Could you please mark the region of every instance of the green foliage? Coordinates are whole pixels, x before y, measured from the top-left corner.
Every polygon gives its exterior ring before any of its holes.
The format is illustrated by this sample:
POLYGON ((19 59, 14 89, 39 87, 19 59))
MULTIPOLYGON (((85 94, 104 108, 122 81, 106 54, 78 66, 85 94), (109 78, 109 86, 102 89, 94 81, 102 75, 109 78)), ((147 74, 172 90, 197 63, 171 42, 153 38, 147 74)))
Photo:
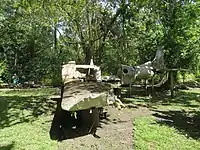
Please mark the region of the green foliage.
POLYGON ((6 80, 9 75, 7 68, 7 65, 5 61, 4 61, 0 63, 0 82, 3 82, 1 83, 5 82, 5 78, 6 80))
POLYGON ((6 64, 3 62, 1 62, 0 65, 0 75, 1 77, 4 72, 5 72, 6 68, 6 64))
POLYGON ((195 81, 196 79, 195 75, 192 73, 185 72, 181 73, 178 73, 177 77, 179 82, 183 82, 184 80, 184 82, 191 81, 195 81))
POLYGON ((193 70, 197 74, 200 69, 199 37, 200 29, 200 20, 198 16, 200 15, 200 3, 187 0, 176 1, 168 0, 164 1, 160 0, 152 0, 138 1, 134 0, 122 1, 104 1, 100 0, 94 1, 82 0, 78 1, 62 0, 49 2, 45 1, 4 0, 1 1, 0 16, 0 60, 6 60, 7 67, 4 80, 8 82, 13 73, 17 73, 22 82, 32 80, 39 83, 44 77, 52 78, 52 85, 60 80, 60 68, 62 63, 74 60, 79 64, 87 63, 94 57, 94 63, 101 66, 103 71, 114 75, 120 64, 134 65, 152 60, 158 47, 163 46, 165 53, 165 61, 168 68, 187 68, 193 70))

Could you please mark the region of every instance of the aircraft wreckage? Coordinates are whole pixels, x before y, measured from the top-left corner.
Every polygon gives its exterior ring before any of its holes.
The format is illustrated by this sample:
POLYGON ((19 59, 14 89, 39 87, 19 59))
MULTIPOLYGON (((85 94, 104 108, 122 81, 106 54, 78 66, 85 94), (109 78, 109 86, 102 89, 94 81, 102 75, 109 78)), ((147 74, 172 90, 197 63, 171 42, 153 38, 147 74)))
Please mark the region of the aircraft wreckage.
POLYGON ((112 84, 106 82, 102 82, 101 71, 100 67, 94 65, 92 59, 90 65, 76 65, 75 61, 70 61, 67 65, 63 65, 62 74, 63 83, 62 96, 62 101, 61 106, 64 110, 71 111, 75 111, 87 109, 94 107, 99 108, 103 107, 107 105, 112 101, 114 101, 113 97, 112 88, 113 88, 112 84))
MULTIPOLYGON (((66 64, 62 66, 62 77, 63 85, 61 91, 61 97, 60 108, 59 112, 65 111, 65 115, 66 114, 62 120, 68 119, 68 126, 71 121, 71 128, 77 131, 80 125, 85 127, 86 133, 91 133, 95 135, 96 129, 99 125, 100 121, 100 116, 104 115, 103 111, 103 107, 104 107, 110 104, 117 104, 121 107, 124 107, 120 100, 114 95, 113 90, 113 84, 106 82, 102 82, 101 71, 100 67, 95 66, 92 59, 90 65, 77 65, 75 61, 71 61, 66 64), (67 119, 66 116, 71 116, 67 119)), ((61 126, 65 126, 62 123, 61 126)))
MULTIPOLYGON (((146 79, 150 77, 154 74, 155 70, 162 70, 164 66, 163 57, 163 52, 158 49, 155 59, 139 66, 132 67, 132 66, 121 65, 121 73, 119 78, 101 77, 101 68, 95 65, 94 64, 92 59, 90 65, 77 65, 75 61, 71 61, 66 64, 62 66, 62 77, 63 85, 61 91, 61 95, 60 108, 59 112, 65 111, 65 114, 61 120, 65 120, 67 119, 72 120, 67 122, 71 129, 76 130, 81 126, 85 126, 86 133, 90 133, 95 134, 100 122, 100 116, 103 115, 103 107, 104 107, 110 104, 117 104, 118 108, 124 107, 123 103, 117 98, 116 94, 114 94, 114 89, 117 89, 121 84, 129 84, 137 78, 141 78, 146 79), (118 82, 121 81, 120 85, 114 84, 109 83, 109 81, 114 80, 118 82), (67 115, 70 118, 66 118, 67 115), (104 80, 104 82, 101 81, 104 80)), ((60 124, 61 127, 65 125, 60 124)))

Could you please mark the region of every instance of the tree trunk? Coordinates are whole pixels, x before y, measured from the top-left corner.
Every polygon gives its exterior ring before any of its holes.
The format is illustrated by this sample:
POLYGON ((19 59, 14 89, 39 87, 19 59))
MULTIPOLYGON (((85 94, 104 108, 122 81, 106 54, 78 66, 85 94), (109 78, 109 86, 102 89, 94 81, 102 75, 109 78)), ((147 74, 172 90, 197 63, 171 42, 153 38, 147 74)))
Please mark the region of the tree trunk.
MULTIPOLYGON (((168 90, 172 87, 170 87, 171 85, 171 72, 170 70, 168 80, 161 86, 163 89, 168 90)), ((173 74, 173 84, 175 85, 177 82, 177 71, 174 71, 173 74)))
POLYGON ((89 65, 90 63, 91 58, 92 60, 92 54, 91 47, 88 43, 88 45, 86 44, 84 44, 82 45, 85 56, 85 64, 89 65))

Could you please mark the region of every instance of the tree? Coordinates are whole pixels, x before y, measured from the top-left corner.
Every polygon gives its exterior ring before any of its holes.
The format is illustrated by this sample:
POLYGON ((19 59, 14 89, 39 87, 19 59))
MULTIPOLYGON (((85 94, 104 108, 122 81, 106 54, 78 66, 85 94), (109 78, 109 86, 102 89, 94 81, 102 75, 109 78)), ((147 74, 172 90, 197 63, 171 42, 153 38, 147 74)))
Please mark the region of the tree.
POLYGON ((103 72, 115 74, 119 64, 123 64, 134 65, 143 63, 153 58, 158 47, 163 46, 165 51, 165 60, 168 68, 190 68, 198 71, 200 66, 199 57, 199 23, 199 2, 187 0, 176 1, 170 0, 156 0, 150 1, 124 0, 120 1, 86 0, 73 1, 69 0, 34 1, 22 0, 1 0, 0 17, 0 62, 3 62, 7 68, 4 74, 8 80, 12 74, 16 72, 24 81, 33 80, 39 82, 44 79, 51 79, 55 83, 59 82, 62 63, 70 60, 74 60, 78 63, 83 63, 88 64, 91 58, 94 58, 94 63, 101 66, 103 72))

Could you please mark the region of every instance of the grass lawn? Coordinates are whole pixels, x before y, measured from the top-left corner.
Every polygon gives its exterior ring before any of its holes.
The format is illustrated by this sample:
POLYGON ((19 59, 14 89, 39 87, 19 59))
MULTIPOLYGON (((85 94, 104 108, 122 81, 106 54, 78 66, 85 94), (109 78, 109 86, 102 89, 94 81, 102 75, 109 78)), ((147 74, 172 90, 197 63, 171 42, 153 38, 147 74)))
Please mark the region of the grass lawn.
POLYGON ((137 150, 143 150, 195 150, 200 149, 200 94, 200 90, 193 90, 191 91, 181 91, 177 93, 176 98, 172 99, 168 97, 152 98, 146 97, 141 97, 133 99, 128 99, 129 103, 131 100, 135 105, 144 106, 148 107, 153 112, 152 116, 136 118, 134 121, 134 144, 137 150))
POLYGON ((173 126, 171 127, 167 125, 158 123, 156 118, 151 116, 152 117, 145 117, 137 118, 134 123, 135 125, 134 137, 134 142, 136 149, 141 150, 196 150, 200 149, 200 141, 187 136, 178 130, 174 127, 173 126))
MULTIPOLYGON (((134 135, 133 139, 136 149, 141 150, 166 150, 178 150, 176 149, 184 150, 193 149, 195 150, 200 149, 200 90, 193 90, 191 91, 182 91, 178 92, 176 98, 172 99, 168 96, 159 96, 151 98, 147 97, 139 97, 132 99, 126 99, 127 103, 132 103, 136 105, 148 107, 153 112, 152 116, 136 118, 134 121, 134 135)), ((55 150, 57 147, 57 142, 50 139, 49 132, 53 117, 52 112, 55 111, 56 103, 47 98, 47 97, 56 93, 57 89, 36 89, 26 90, 12 91, 0 90, 0 150, 51 150, 55 150)))
POLYGON ((50 139, 49 134, 52 118, 52 113, 55 109, 56 104, 46 97, 53 94, 57 91, 54 89, 32 89, 30 90, 8 91, 0 90, 0 149, 3 150, 12 150, 10 149, 19 150, 55 150, 57 147, 57 142, 50 139))

